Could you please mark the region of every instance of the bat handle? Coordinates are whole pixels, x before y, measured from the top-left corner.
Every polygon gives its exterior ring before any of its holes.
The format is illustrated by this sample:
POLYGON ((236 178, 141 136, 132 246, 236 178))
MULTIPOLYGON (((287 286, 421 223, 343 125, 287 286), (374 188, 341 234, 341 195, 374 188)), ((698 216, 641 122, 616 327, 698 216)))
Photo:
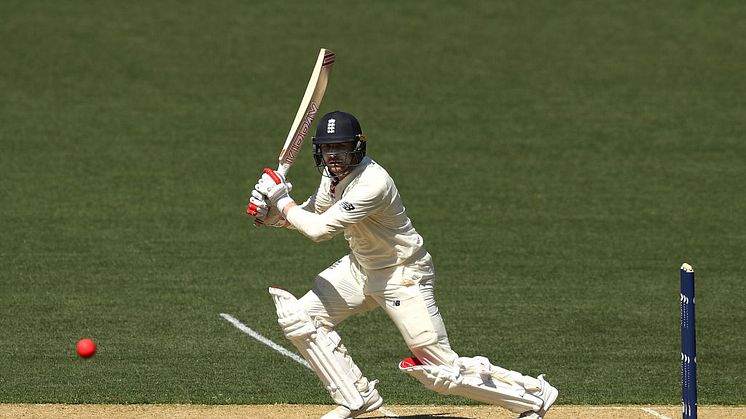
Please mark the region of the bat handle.
POLYGON ((282 177, 287 178, 287 173, 288 173, 291 166, 291 164, 285 163, 280 163, 276 172, 280 174, 282 177))

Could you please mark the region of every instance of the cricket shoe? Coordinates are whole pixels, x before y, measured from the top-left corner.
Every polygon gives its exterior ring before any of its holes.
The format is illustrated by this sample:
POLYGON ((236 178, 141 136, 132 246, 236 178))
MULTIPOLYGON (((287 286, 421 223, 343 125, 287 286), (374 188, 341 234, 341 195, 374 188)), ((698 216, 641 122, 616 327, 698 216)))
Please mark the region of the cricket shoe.
POLYGON ((364 403, 360 409, 352 410, 345 406, 340 405, 323 416, 321 419, 345 419, 354 418, 365 413, 373 411, 379 408, 383 403, 383 399, 375 388, 375 385, 378 384, 378 380, 374 380, 369 383, 368 391, 361 393, 364 403))
POLYGON ((542 419, 558 397, 558 390, 546 381, 543 374, 537 377, 540 384, 540 392, 535 395, 543 401, 542 406, 539 411, 531 411, 525 412, 518 417, 520 419, 542 419))

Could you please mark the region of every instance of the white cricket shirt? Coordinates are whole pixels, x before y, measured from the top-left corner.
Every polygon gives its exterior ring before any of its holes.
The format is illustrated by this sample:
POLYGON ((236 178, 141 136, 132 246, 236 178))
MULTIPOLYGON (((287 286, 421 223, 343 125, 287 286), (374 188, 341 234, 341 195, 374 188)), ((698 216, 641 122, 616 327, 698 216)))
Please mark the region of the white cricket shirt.
POLYGON ((323 175, 318 190, 302 205, 289 209, 286 219, 300 232, 314 241, 328 240, 343 230, 353 255, 363 268, 372 270, 381 269, 401 264, 423 249, 423 239, 416 231, 406 213, 394 181, 385 169, 366 156, 359 165, 337 185, 332 188, 332 179, 323 175))

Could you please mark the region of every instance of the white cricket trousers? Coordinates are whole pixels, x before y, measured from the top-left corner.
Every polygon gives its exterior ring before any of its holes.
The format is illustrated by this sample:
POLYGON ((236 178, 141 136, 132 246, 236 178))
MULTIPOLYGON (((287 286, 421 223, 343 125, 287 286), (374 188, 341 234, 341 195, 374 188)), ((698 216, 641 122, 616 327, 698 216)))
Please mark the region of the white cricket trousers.
MULTIPOLYGON (((424 249, 419 256, 412 257, 412 261, 393 267, 377 270, 367 270, 358 264, 353 255, 343 257, 317 276, 313 288, 299 300, 319 328, 332 329, 353 314, 373 310, 381 306, 395 324, 413 355, 426 364, 453 366, 458 356, 450 347, 445 327, 434 297, 434 285, 435 275, 431 256, 424 249)), ((343 347, 342 352, 347 353, 343 347)))

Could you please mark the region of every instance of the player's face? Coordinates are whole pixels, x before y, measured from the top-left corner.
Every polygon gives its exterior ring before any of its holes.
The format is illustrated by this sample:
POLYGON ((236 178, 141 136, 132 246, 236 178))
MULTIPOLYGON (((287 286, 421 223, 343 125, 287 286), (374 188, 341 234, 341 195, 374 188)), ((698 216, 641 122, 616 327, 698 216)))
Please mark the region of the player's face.
POLYGON ((341 176, 347 172, 352 161, 355 142, 344 142, 346 143, 322 144, 320 145, 322 156, 325 164, 333 175, 341 176))

